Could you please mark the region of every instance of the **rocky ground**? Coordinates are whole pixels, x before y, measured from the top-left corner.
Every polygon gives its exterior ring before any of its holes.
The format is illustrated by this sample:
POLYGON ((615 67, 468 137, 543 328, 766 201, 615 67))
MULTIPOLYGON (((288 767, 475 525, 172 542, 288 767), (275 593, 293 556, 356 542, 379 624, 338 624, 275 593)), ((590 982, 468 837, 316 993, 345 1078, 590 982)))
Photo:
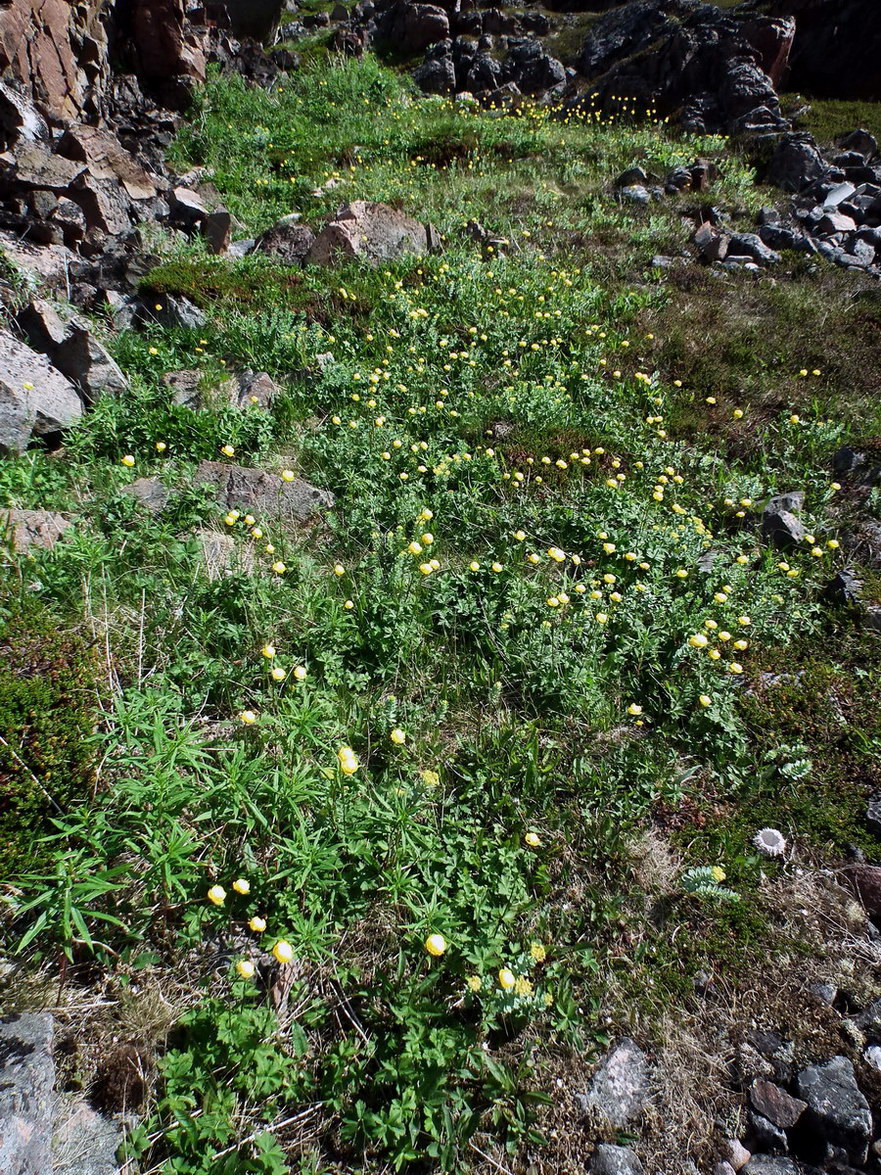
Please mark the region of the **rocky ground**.
MULTIPOLYGON (((646 298, 643 343, 691 298, 706 312, 718 301, 749 302, 749 283, 839 282, 830 295, 868 315, 829 346, 853 351, 861 382, 846 441, 815 457, 846 499, 822 516, 841 535, 848 559, 817 586, 817 599, 877 647, 881 608, 875 578, 881 554, 877 515, 881 446, 860 415, 877 386, 872 335, 881 265, 881 157, 877 140, 865 126, 820 144, 792 121, 781 87, 872 102, 881 100, 881 25, 860 0, 775 0, 722 7, 693 0, 634 0, 628 4, 496 6, 361 0, 356 4, 122 2, 13 0, 0 8, 0 448, 9 460, 38 452, 64 458, 69 436, 119 398, 141 395, 147 366, 130 372, 120 339, 138 338, 138 361, 148 365, 169 339, 211 333, 214 302, 245 297, 209 284, 245 258, 255 259, 275 291, 346 282, 312 320, 328 339, 336 321, 366 313, 349 275, 417 259, 440 266, 452 239, 418 208, 363 197, 341 174, 351 159, 330 158, 325 179, 302 178, 304 197, 327 212, 307 218, 298 210, 256 227, 226 194, 216 166, 185 166, 175 144, 191 122, 191 103, 211 72, 273 95, 317 55, 341 61, 373 53, 411 73, 421 91, 498 125, 542 111, 549 127, 665 120, 707 151, 668 165, 650 149, 604 177, 601 196, 637 243, 620 266, 621 237, 583 239, 546 218, 546 241, 519 240, 485 214, 458 227, 458 237, 485 268, 538 246, 553 253, 554 281, 583 254, 617 272, 619 286, 669 283, 671 311, 646 298), (738 167, 763 185, 744 198, 738 167)), ((870 849, 848 842, 847 859, 811 850, 782 886, 765 894, 790 953, 763 978, 778 991, 749 995, 704 970, 686 973, 680 1025, 667 1027, 668 1050, 629 1038, 621 1005, 608 1013, 613 1038, 572 1076, 570 1055, 542 1073, 551 1160, 530 1149, 468 1153, 486 1171, 589 1170, 597 1175, 706 1171, 718 1175, 850 1175, 881 1170, 881 1003, 871 990, 881 972, 881 869, 870 849), (564 1112, 553 1099, 563 1077, 574 1090, 564 1112), (664 1143, 664 1115, 680 1119, 674 1144, 664 1143)), ((16 1175, 117 1172, 120 1137, 157 1092, 140 1041, 114 1041, 107 1072, 93 1061, 85 1095, 66 1081, 78 1026, 88 1024, 86 997, 55 1026, 42 997, 57 960, 0 1027, 0 1170, 16 1175)), ((345 493, 290 469, 239 465, 234 446, 212 446, 213 459, 195 453, 186 488, 215 513, 306 536, 323 525, 345 493)), ((232 418, 284 410, 284 377, 237 358, 206 380, 200 339, 190 368, 172 365, 160 377, 170 410, 232 418)), ((741 509, 726 498, 726 536, 748 509, 754 540, 787 575, 792 552, 812 548, 817 510, 791 485, 741 509)), ((30 561, 65 545, 77 532, 76 512, 13 490, 2 507, 9 567, 25 582, 30 561)), ((198 546, 197 573, 215 586, 259 568, 257 548, 203 524, 188 531, 198 546)), ((176 509, 181 487, 150 469, 119 490, 155 526, 176 509)), ((331 1124, 325 1166, 307 1166, 301 1139, 288 1153, 304 1166, 251 1166, 255 1132, 231 1145, 228 1170, 355 1170, 331 1124)), ((879 747, 873 739, 861 751, 860 823, 872 838, 881 832, 875 780, 879 747)), ((548 471, 608 456, 563 432, 548 448, 548 471)), ((527 435, 499 417, 477 435, 523 466, 527 435)), ((756 876, 788 851, 783 834, 768 828, 751 861, 756 876)), ((156 1156, 160 1129, 124 1169, 197 1171, 156 1156)), ((700 379, 701 347, 720 348, 722 332, 706 330, 675 356, 700 379)), ((336 357, 331 348, 311 355, 297 379, 332 382, 336 357)), ((768 661, 750 686, 757 698, 799 676, 768 661)), ((715 438, 733 460, 761 446, 761 436, 744 431, 715 438)), ((681 819, 663 801, 652 816, 666 832, 681 819)), ((716 895, 721 879, 697 874, 694 893, 716 895)), ((357 1170, 390 1171, 378 1150, 357 1170)), ((5 974, 26 988, 20 961, 9 959, 5 974)), ((779 405, 767 398, 754 406, 764 424, 779 405)), ((861 652, 845 672, 869 680, 861 652)), ((683 444, 697 423, 680 406, 683 444)), ((701 398, 716 411, 714 372, 701 398)), ((394 1169, 437 1169, 411 1156, 394 1169)), ((732 358, 723 377, 737 383, 743 374, 732 358)), ((24 927, 17 909, 9 922, 20 943, 24 927)), ((659 866, 651 847, 636 869, 659 866)), ((737 393, 730 387, 717 391, 727 408, 737 393)), ((656 916, 670 892, 659 885, 656 916)), ((9 878, 10 909, 21 895, 9 878)))

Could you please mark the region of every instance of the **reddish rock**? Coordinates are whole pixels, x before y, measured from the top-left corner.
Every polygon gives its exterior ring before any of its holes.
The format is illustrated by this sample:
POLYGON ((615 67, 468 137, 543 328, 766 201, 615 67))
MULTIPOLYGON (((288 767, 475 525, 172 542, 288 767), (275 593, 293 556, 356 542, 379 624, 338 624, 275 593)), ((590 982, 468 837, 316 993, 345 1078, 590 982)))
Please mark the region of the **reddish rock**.
POLYGON ((15 552, 26 552, 32 549, 52 549, 71 524, 70 518, 57 512, 45 511, 10 510, 0 513, 0 531, 15 552))
POLYGON ((338 261, 360 257, 374 264, 385 262, 409 253, 424 254, 430 250, 430 239, 437 239, 434 230, 386 204, 363 201, 353 201, 340 209, 333 221, 326 225, 316 239, 307 257, 308 262, 323 265, 332 265, 338 261))
POLYGON ((78 125, 65 133, 58 147, 59 154, 69 159, 86 164, 90 175, 97 180, 115 180, 120 183, 129 197, 134 200, 152 199, 157 193, 156 186, 147 173, 113 135, 92 126, 78 125))
POLYGON ((750 1103, 755 1110, 778 1128, 787 1129, 794 1127, 807 1107, 805 1102, 793 1097, 777 1085, 765 1079, 758 1079, 752 1085, 749 1092, 750 1103))

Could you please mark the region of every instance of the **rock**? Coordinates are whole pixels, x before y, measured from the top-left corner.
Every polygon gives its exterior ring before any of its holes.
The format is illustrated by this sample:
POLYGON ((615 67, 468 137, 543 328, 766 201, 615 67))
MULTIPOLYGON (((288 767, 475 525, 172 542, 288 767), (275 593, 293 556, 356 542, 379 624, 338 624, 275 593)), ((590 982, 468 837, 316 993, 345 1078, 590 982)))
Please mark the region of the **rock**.
POLYGON ((17 315, 16 320, 33 348, 47 356, 52 365, 76 386, 87 404, 94 404, 102 395, 118 395, 129 387, 125 376, 106 350, 95 338, 86 322, 74 315, 64 320, 51 305, 44 301, 34 301, 17 315))
POLYGON ((337 260, 360 257, 374 264, 396 259, 407 253, 423 254, 429 251, 429 234, 426 226, 386 204, 363 201, 354 201, 339 210, 334 220, 325 226, 312 245, 307 256, 307 262, 322 265, 333 265, 337 260))
POLYGON ((5 331, 0 330, 0 450, 16 454, 24 452, 33 437, 49 441, 81 418, 83 409, 82 401, 73 384, 54 368, 44 356, 37 353, 5 331))
POLYGON ((286 482, 278 476, 260 470, 210 461, 202 461, 194 476, 194 482, 215 488, 219 505, 224 509, 245 508, 255 514, 284 523, 304 523, 317 513, 332 508, 334 500, 333 495, 327 491, 321 490, 302 479, 286 482))
POLYGON ((757 1079, 750 1088, 749 1101, 754 1110, 770 1121, 773 1125, 782 1129, 788 1129, 795 1126, 806 1107, 805 1102, 793 1097, 777 1085, 764 1079, 757 1079))
POLYGON ((726 1142, 726 1157, 732 1167, 735 1171, 740 1171, 749 1161, 751 1157, 750 1151, 737 1139, 728 1139, 726 1142))
POLYGON ((55 1103, 54 1092, 55 1069, 52 1055, 54 1024, 51 1016, 44 1013, 30 1013, 5 1018, 0 1024, 0 1170, 11 1175, 45 1175, 52 1170, 51 1149, 55 1103))
POLYGON ((801 510, 804 499, 804 492, 798 491, 790 494, 778 495, 770 499, 763 510, 762 521, 762 530, 763 538, 783 550, 790 549, 803 543, 805 528, 795 514, 801 510))
POLYGON ((235 573, 252 574, 255 563, 253 544, 241 545, 231 535, 205 529, 198 529, 193 533, 200 547, 200 562, 208 578, 213 581, 225 575, 235 573))
POLYGON ((423 63, 414 70, 413 79, 423 92, 433 94, 453 94, 456 90, 456 76, 455 65, 449 40, 433 45, 426 54, 423 63))
POLYGON ((230 213, 224 209, 219 209, 208 214, 203 221, 201 226, 202 234, 208 243, 209 251, 217 256, 227 253, 230 245, 233 221, 230 213))
POLYGON ((855 231, 857 226, 855 220, 839 212, 832 212, 823 216, 818 225, 818 231, 823 235, 833 235, 837 233, 847 233, 855 231))
POLYGON ((138 201, 153 199, 157 193, 156 185, 147 173, 112 134, 92 126, 78 125, 65 132, 58 145, 58 153, 71 160, 86 164, 90 175, 97 180, 114 180, 121 184, 129 198, 138 201))
POLYGON ((703 257, 710 262, 721 261, 725 259, 729 246, 729 240, 728 235, 709 223, 703 223, 697 230, 693 239, 703 257))
POLYGON ((283 0, 223 0, 229 26, 235 36, 253 38, 258 41, 267 41, 278 25, 285 7, 283 0))
POLYGON ((14 509, 0 513, 0 532, 10 544, 13 551, 20 553, 25 553, 32 549, 52 549, 72 523, 66 515, 51 511, 14 509))
POLYGON ((651 202, 651 195, 648 189, 641 185, 631 185, 621 189, 620 194, 622 199, 634 204, 647 205, 651 202))
POLYGON ((838 990, 835 985, 827 982, 814 982, 809 985, 808 989, 812 996, 822 1004, 828 1007, 833 1006, 838 994, 838 990))
POLYGON ((151 514, 160 514, 168 502, 169 495, 166 488, 158 477, 145 477, 137 480, 122 488, 122 492, 132 497, 145 509, 151 514))
POLYGON ((234 241, 229 245, 228 250, 229 255, 235 259, 239 259, 253 252, 257 243, 255 239, 241 239, 243 240, 234 241))
POLYGON ((83 210, 88 228, 110 236, 122 235, 130 231, 132 225, 131 204, 121 185, 116 180, 99 180, 86 173, 79 176, 70 187, 68 194, 83 210))
POLYGON ((871 1003, 860 1013, 854 1017, 854 1024, 870 1038, 881 1041, 881 997, 871 1003))
POLYGON ((877 1070, 881 1071, 881 1046, 877 1045, 869 1045, 865 1050, 863 1055, 867 1063, 877 1070))
POLYGON ((199 227, 208 215, 208 209, 202 197, 197 193, 183 186, 177 186, 169 195, 168 199, 172 222, 188 229, 194 229, 199 227))
POLYGON ((185 0, 131 0, 130 9, 131 33, 137 58, 137 74, 144 84, 171 107, 182 107, 189 101, 192 85, 204 83, 206 65, 205 56, 197 39, 185 30, 185 0))
POLYGON ((794 1161, 786 1157, 758 1154, 753 1156, 747 1164, 741 1169, 744 1175, 800 1175, 800 1169, 794 1161))
POLYGON ((881 792, 875 792, 869 799, 866 814, 866 824, 869 830, 877 836, 881 836, 881 792))
POLYGON ((812 1066, 797 1074, 795 1084, 798 1095, 808 1104, 805 1116, 806 1124, 824 1141, 844 1148, 849 1158, 857 1162, 864 1162, 872 1135, 872 1119, 868 1103, 857 1085, 852 1063, 844 1056, 836 1056, 826 1063, 812 1066))
POLYGON ((116 1154, 123 1141, 123 1130, 121 1124, 110 1120, 95 1111, 81 1098, 63 1105, 61 1121, 57 1124, 53 1142, 53 1156, 52 1175, 119 1175, 120 1165, 116 1159, 116 1154))
POLYGON ((47 146, 37 140, 24 143, 17 149, 7 182, 14 182, 15 188, 38 189, 59 193, 66 191, 86 170, 85 165, 53 153, 47 146))
POLYGON ((643 1175, 644 1169, 637 1155, 630 1147, 618 1146, 607 1144, 599 1144, 594 1153, 589 1170, 592 1175, 643 1175))
POLYGON ((503 66, 502 77, 503 82, 514 82, 522 93, 534 96, 555 90, 566 82, 566 69, 559 60, 544 52, 540 44, 530 39, 526 39, 516 43, 509 42, 508 55, 503 66))
POLYGON ((198 330, 205 326, 206 320, 204 313, 188 299, 182 296, 164 295, 161 302, 149 300, 141 308, 141 315, 148 320, 154 321, 167 328, 178 328, 198 330), (156 309, 157 304, 162 309, 156 309))
POLYGON ((748 257, 763 265, 773 265, 779 263, 780 255, 768 247, 757 234, 749 233, 735 233, 729 238, 728 251, 729 256, 743 256, 748 257))
POLYGON ((395 0, 377 23, 375 36, 378 43, 393 46, 397 52, 409 56, 423 51, 432 45, 447 38, 450 32, 448 13, 441 7, 424 3, 412 3, 407 0, 395 0))
POLYGON ((633 185, 646 185, 649 181, 649 176, 642 167, 636 166, 628 169, 617 177, 614 187, 621 188, 629 187, 633 185))
POLYGON ((870 918, 874 919, 881 918, 881 867, 861 864, 845 866, 839 873, 839 880, 857 896, 870 918))
POLYGON ((784 1153, 788 1150, 786 1133, 761 1114, 749 1109, 747 1114, 748 1140, 751 1149, 763 1153, 784 1153))
POLYGON ((648 1063, 645 1055, 632 1039, 624 1038, 611 1049, 594 1075, 587 1093, 576 1095, 576 1100, 585 1112, 597 1111, 614 1127, 621 1128, 641 1114, 649 1098, 650 1086, 650 1076, 648 1063))
POLYGON ((881 71, 877 68, 881 55, 881 28, 877 20, 877 10, 871 0, 771 0, 771 12, 793 14, 798 23, 798 35, 792 48, 787 89, 823 98, 874 100, 881 99, 881 71))
POLYGON ((737 1175, 734 1168, 730 1163, 723 1161, 716 1164, 713 1169, 713 1175, 737 1175))
POLYGON ((770 182, 786 191, 797 193, 801 191, 826 173, 827 168, 813 138, 809 134, 792 132, 781 136, 771 161, 768 176, 770 182))
POLYGON ((255 373, 248 370, 239 375, 237 401, 239 406, 244 408, 255 406, 266 409, 270 408, 279 394, 279 388, 266 372, 255 373))
POLYGON ((19 143, 48 142, 50 138, 50 132, 45 120, 28 97, 20 93, 4 82, 0 82, 0 151, 19 143))
POLYGON ((857 129, 847 135, 839 141, 839 147, 844 150, 857 152, 867 161, 878 155, 878 141, 871 133, 864 129, 857 129))
POLYGON ((308 226, 298 223, 292 219, 286 218, 267 230, 259 240, 256 246, 258 251, 277 257, 286 264, 300 266, 304 264, 316 240, 315 234, 308 226))

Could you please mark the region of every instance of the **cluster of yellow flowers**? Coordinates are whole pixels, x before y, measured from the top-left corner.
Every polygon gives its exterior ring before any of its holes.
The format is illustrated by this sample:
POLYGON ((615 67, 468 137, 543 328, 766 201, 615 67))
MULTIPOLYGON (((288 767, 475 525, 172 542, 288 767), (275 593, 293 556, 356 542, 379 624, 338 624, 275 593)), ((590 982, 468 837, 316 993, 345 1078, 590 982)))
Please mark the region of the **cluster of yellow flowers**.
MULTIPOLYGON (((294 957, 293 947, 286 939, 278 939, 269 952, 280 965, 290 963, 294 957)), ((215 884, 207 891, 207 900, 219 908, 227 902, 227 892, 221 884, 215 884)), ((241 958, 235 965, 236 972, 243 979, 253 979, 257 969, 255 964, 250 958, 241 958)), ((267 925, 266 918, 256 913, 248 919, 247 926, 254 934, 264 934, 267 925)), ((238 895, 247 896, 250 892, 250 882, 244 878, 237 878, 232 883, 232 888, 238 895)))

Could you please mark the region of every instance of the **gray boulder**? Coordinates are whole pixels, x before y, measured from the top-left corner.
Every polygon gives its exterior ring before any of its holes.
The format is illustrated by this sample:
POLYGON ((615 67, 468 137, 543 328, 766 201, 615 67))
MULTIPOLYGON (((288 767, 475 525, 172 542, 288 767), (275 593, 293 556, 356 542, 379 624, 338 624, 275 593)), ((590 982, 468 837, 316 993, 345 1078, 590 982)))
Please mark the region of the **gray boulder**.
POLYGON ((872 1136, 872 1119, 868 1102, 858 1086, 851 1061, 840 1054, 825 1063, 812 1066, 796 1074, 797 1095, 807 1103, 806 1122, 823 1142, 844 1148, 850 1159, 858 1163, 864 1163, 872 1136))
POLYGON ((606 1144, 599 1144, 594 1153, 590 1167, 590 1175, 643 1175, 644 1169, 637 1155, 631 1148, 606 1144))
POLYGON ((742 1175, 800 1175, 800 1168, 793 1160, 783 1156, 775 1156, 758 1154, 752 1156, 749 1162, 741 1169, 742 1175))
POLYGON ((327 224, 312 244, 307 257, 308 262, 321 265, 332 265, 340 261, 360 258, 374 265, 393 260, 405 254, 424 254, 429 251, 431 238, 437 236, 434 230, 386 204, 366 201, 353 201, 340 209, 333 221, 327 224))
POLYGON ((45 1175, 52 1170, 51 1144, 55 1097, 53 1092, 55 1071, 52 1055, 54 1024, 51 1016, 43 1013, 7 1017, 0 1025, 0 1170, 8 1175, 45 1175))
POLYGON ((762 521, 762 530, 763 538, 783 550, 796 548, 804 541, 805 527, 796 515, 801 511, 804 499, 804 492, 796 491, 789 494, 778 495, 770 499, 763 510, 762 521))
POLYGON ((308 226, 298 223, 297 219, 288 216, 265 232, 258 242, 256 250, 272 255, 287 264, 301 266, 305 261, 315 241, 315 234, 308 226))
POLYGON ((648 1100, 650 1092, 650 1072, 646 1055, 632 1039, 624 1038, 611 1049, 594 1075, 587 1093, 576 1095, 576 1099, 583 1110, 589 1113, 597 1112, 614 1127, 622 1128, 642 1113, 648 1100))
POLYGON ((95 403, 102 395, 115 395, 125 391, 129 385, 123 373, 104 347, 95 338, 88 324, 76 315, 64 318, 46 301, 34 301, 18 314, 17 321, 31 346, 48 357, 53 366, 78 387, 87 404, 95 403))
POLYGON ((37 353, 5 331, 0 330, 0 450, 16 454, 23 452, 32 438, 48 438, 68 428, 82 417, 83 403, 74 385, 50 364, 46 357, 37 353))
POLYGON ((218 503, 224 509, 245 509, 263 518, 286 523, 303 524, 319 512, 330 509, 335 501, 331 492, 322 490, 299 478, 287 483, 280 476, 257 469, 204 460, 198 467, 193 482, 213 487, 218 503))

